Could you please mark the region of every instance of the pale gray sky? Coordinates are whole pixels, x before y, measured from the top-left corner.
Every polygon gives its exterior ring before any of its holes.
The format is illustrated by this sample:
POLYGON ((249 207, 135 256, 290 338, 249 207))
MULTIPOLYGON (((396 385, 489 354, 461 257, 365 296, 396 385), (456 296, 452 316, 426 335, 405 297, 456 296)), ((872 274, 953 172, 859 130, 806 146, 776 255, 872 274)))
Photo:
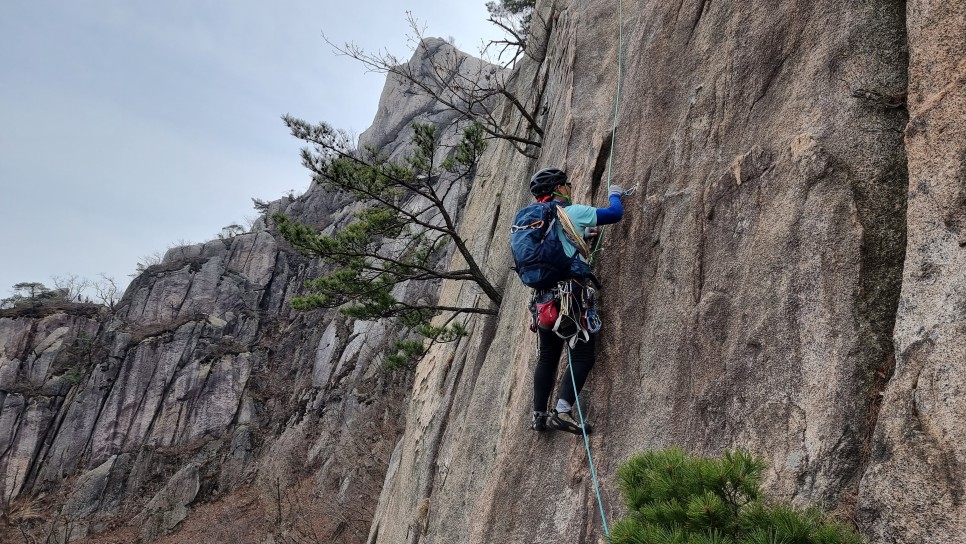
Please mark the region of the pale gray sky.
POLYGON ((196 242, 214 238, 222 227, 255 215, 250 198, 274 200, 292 189, 303 192, 310 176, 298 163, 299 142, 291 138, 279 117, 286 113, 360 133, 371 124, 385 76, 369 73, 356 61, 335 55, 321 37, 323 32, 336 42, 353 41, 373 50, 384 49, 408 59, 406 11, 426 25, 426 36, 453 37, 458 48, 476 54, 483 39, 495 39, 499 32, 486 21, 485 0, 462 2, 424 0, 337 2, 328 0, 222 1, 13 0, 5 2, 0 20, 0 218, 0 299, 9 296, 10 286, 21 281, 41 281, 52 287, 51 276, 73 274, 93 278, 102 272, 127 283, 140 257, 159 251, 180 240, 196 242))

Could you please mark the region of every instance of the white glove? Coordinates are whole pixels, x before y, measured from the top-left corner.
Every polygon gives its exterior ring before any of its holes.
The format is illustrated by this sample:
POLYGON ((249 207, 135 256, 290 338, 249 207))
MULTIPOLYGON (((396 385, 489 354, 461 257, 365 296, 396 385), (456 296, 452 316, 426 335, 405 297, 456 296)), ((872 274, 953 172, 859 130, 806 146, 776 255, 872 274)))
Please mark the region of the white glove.
POLYGON ((622 196, 624 195, 624 189, 621 187, 617 185, 611 185, 609 189, 609 196, 615 196, 613 195, 622 196))

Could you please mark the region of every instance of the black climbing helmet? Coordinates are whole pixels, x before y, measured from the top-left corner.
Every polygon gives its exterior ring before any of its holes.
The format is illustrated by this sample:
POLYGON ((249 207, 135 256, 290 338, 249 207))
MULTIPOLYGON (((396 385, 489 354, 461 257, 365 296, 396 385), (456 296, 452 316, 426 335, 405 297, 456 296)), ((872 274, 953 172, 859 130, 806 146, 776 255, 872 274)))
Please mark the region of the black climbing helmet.
POLYGON ((564 184, 567 180, 566 174, 561 170, 554 168, 544 168, 535 173, 530 180, 530 191, 533 196, 538 197, 544 196, 552 193, 557 186, 564 184))

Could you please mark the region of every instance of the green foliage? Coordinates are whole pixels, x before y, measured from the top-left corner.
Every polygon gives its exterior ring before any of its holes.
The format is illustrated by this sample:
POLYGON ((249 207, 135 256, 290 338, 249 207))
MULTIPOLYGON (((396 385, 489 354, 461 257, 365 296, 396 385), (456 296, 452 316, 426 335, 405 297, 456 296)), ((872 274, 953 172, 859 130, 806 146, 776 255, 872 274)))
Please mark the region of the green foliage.
POLYGON ((417 324, 411 324, 414 331, 430 341, 428 342, 423 339, 406 339, 395 342, 391 353, 387 354, 387 368, 393 370, 410 368, 417 362, 423 358, 434 343, 442 343, 453 342, 468 334, 466 327, 462 323, 449 321, 446 325, 440 326, 433 326, 427 321, 417 324))
POLYGON ((532 13, 535 6, 536 0, 500 0, 498 1, 490 1, 485 4, 488 11, 492 16, 496 16, 506 14, 516 15, 521 17, 522 21, 528 25, 532 17, 532 13))
POLYGON ((408 339, 399 341, 389 364, 401 368, 421 357, 432 343, 452 341, 466 333, 451 317, 444 326, 431 326, 432 320, 442 312, 495 314, 495 309, 468 307, 443 307, 420 300, 399 300, 396 287, 406 282, 434 282, 444 279, 473 282, 498 306, 502 296, 490 283, 457 231, 456 218, 447 207, 449 195, 463 179, 473 174, 477 162, 486 145, 482 124, 473 123, 466 127, 458 144, 451 149, 442 148, 436 129, 433 125, 413 124, 413 153, 397 162, 389 161, 377 150, 356 151, 348 137, 325 124, 311 125, 297 119, 285 117, 294 135, 312 144, 312 148, 302 149, 303 164, 314 173, 314 180, 326 189, 350 194, 364 204, 350 223, 332 234, 322 234, 310 226, 295 222, 279 212, 272 217, 282 236, 296 249, 307 256, 320 258, 328 267, 328 273, 306 282, 307 294, 292 299, 295 309, 338 308, 346 315, 365 320, 393 318, 409 329, 430 339, 430 344, 408 339), (443 256, 454 245, 467 266, 453 271, 443 256))
POLYGON ((95 358, 95 353, 97 346, 94 337, 85 332, 80 332, 72 344, 66 349, 71 358, 81 361, 88 366, 93 365, 95 358))
POLYGON ((70 368, 60 377, 65 384, 72 385, 76 385, 82 382, 85 377, 85 370, 80 366, 75 366, 70 368))
POLYGON ((514 34, 524 37, 529 33, 529 29, 532 22, 533 11, 535 6, 535 0, 500 0, 498 1, 490 1, 485 4, 492 20, 506 21, 510 23, 515 31, 514 34))
POLYGON ((84 382, 89 374, 90 369, 94 366, 98 357, 96 338, 85 332, 80 332, 77 337, 66 349, 61 355, 62 363, 58 365, 58 369, 62 369, 58 376, 62 383, 72 386, 84 382))
POLYGON ((760 486, 765 463, 744 451, 729 451, 720 459, 693 457, 676 448, 645 452, 632 458, 618 469, 619 485, 630 513, 615 525, 609 537, 612 544, 861 544, 861 539, 853 530, 828 518, 816 509, 799 510, 788 505, 769 502, 762 497, 760 486))
POLYGON ((485 4, 489 14, 489 21, 503 30, 506 35, 506 39, 490 41, 488 46, 496 46, 499 50, 496 55, 497 60, 501 60, 509 51, 511 59, 504 66, 510 66, 519 58, 526 46, 528 36, 530 32, 535 4, 535 0, 500 0, 498 1, 490 1, 485 4))
POLYGON ((46 287, 43 283, 37 282, 21 282, 16 284, 12 287, 13 291, 10 297, 0 300, 0 307, 7 308, 34 307, 38 307, 53 301, 66 301, 65 294, 58 290, 53 290, 46 287))

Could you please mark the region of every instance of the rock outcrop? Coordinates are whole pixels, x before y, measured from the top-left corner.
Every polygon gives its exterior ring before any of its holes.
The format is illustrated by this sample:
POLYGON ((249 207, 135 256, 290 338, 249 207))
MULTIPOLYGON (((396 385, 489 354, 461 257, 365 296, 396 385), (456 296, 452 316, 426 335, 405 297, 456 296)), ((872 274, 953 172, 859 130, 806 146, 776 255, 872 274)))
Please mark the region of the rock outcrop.
MULTIPOLYGON (((525 99, 543 92, 545 138, 536 163, 525 162, 505 147, 490 154, 471 195, 464 229, 503 280, 509 263, 493 237, 528 198, 522 182, 536 167, 565 166, 583 202, 605 202, 606 175, 612 167, 615 183, 637 187, 637 196, 627 200, 625 221, 609 229, 600 266, 605 323, 597 364, 584 397, 597 430, 591 440, 609 518, 623 514, 613 475, 618 464, 638 450, 675 445, 706 455, 741 446, 768 460, 767 489, 773 496, 854 516, 861 479, 877 470, 873 429, 891 409, 881 398, 895 366, 892 340, 906 250, 907 167, 902 135, 906 122, 907 53, 904 3, 766 2, 625 2, 622 96, 613 164, 608 163, 610 119, 617 83, 618 19, 614 4, 543 2, 530 59, 516 69, 513 91, 525 99)), ((514 280, 508 281, 499 320, 477 324, 473 336, 456 348, 442 347, 417 369, 409 416, 368 542, 594 542, 603 534, 583 446, 571 436, 535 435, 527 429, 535 338, 524 327, 527 292, 514 280)), ((916 513, 911 501, 900 517, 869 501, 868 518, 880 525, 909 526, 916 513)), ((917 542, 915 535, 859 524, 875 542, 917 542)), ((935 522, 941 508, 959 508, 952 496, 938 500, 923 525, 935 522)), ((930 499, 940 499, 914 472, 908 475, 930 499)), ((469 296, 444 284, 444 301, 469 296)), ((939 469, 961 474, 954 463, 933 459, 939 469)), ((964 117, 957 111, 946 120, 961 130, 964 117)), ((941 389, 955 399, 953 381, 941 389)), ((899 458, 890 470, 903 471, 899 458)))
POLYGON ((895 376, 887 386, 872 447, 871 465, 863 478, 859 507, 860 519, 872 542, 966 542, 966 509, 963 502, 966 480, 966 425, 962 424, 966 407, 966 379, 963 372, 966 361, 966 201, 966 11, 962 4, 927 1, 908 2, 908 16, 910 81, 908 99, 910 120, 904 135, 909 167, 908 238, 901 296, 895 328, 896 360, 895 376))
MULTIPOLYGON (((177 528, 191 533, 196 541, 319 538, 335 542, 357 542, 365 536, 390 455, 401 431, 410 377, 404 372, 386 372, 382 354, 399 335, 392 323, 354 321, 334 311, 297 312, 289 307, 292 297, 302 292, 305 280, 322 274, 321 265, 292 251, 263 219, 247 234, 169 250, 162 261, 134 280, 110 319, 59 313, 40 319, 14 316, 0 319, 0 469, 3 476, 2 496, 10 538, 20 538, 20 532, 55 543, 88 538, 93 542, 155 541, 177 528), (205 516, 216 515, 220 501, 252 513, 246 523, 210 524, 205 516), (192 513, 199 504, 208 507, 203 516, 192 513)), ((445 143, 458 139, 455 117, 429 101, 400 92, 401 81, 390 82, 367 141, 394 155, 407 152, 413 120, 438 124, 445 143)), ((359 204, 314 185, 304 196, 273 202, 269 208, 330 233, 346 224, 359 204)), ((412 64, 418 72, 434 57, 466 57, 441 40, 431 40, 416 52, 412 64)), ((469 187, 465 183, 448 192, 447 205, 458 219, 469 187)), ((431 301, 438 288, 413 285, 400 287, 431 301)), ((467 57, 466 67, 485 68, 478 60, 467 57)))

